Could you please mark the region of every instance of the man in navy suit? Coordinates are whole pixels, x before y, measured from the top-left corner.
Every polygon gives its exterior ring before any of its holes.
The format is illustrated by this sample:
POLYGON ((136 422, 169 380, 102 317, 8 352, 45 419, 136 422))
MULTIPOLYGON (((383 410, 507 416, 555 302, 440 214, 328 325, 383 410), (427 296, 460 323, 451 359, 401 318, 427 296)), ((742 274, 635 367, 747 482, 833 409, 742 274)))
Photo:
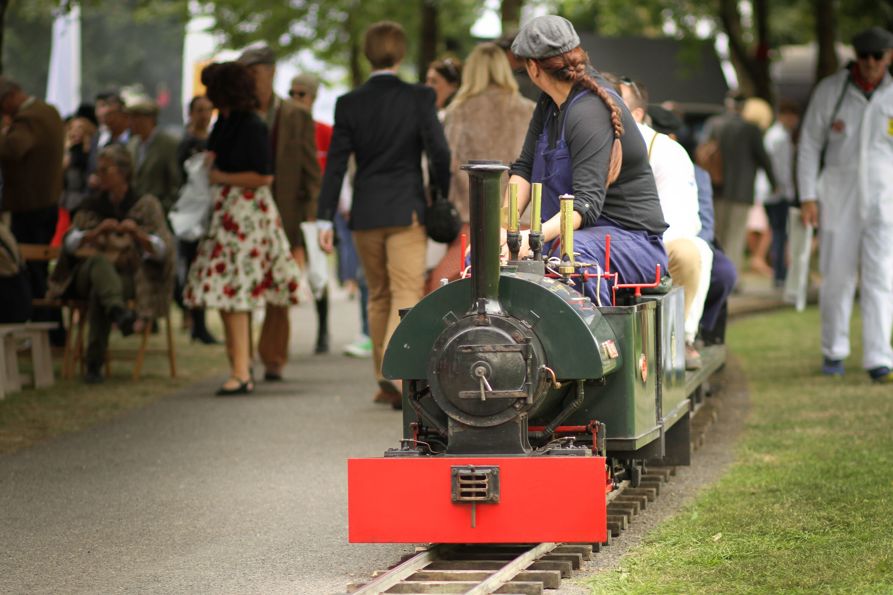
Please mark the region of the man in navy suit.
POLYGON ((436 112, 434 91, 428 87, 404 83, 396 75, 406 51, 406 34, 399 24, 385 21, 371 25, 365 34, 364 52, 374 71, 363 85, 339 98, 336 104, 334 130, 318 204, 319 242, 324 251, 333 249, 332 223, 349 158, 353 153, 357 166, 349 225, 365 272, 369 289, 369 321, 375 371, 381 389, 374 400, 399 408, 401 401, 400 387, 381 377, 382 356, 388 341, 399 321, 398 310, 414 305, 424 295, 426 238, 425 221, 426 198, 421 167, 423 150, 432 163, 430 177, 444 195, 448 196, 450 152, 436 112))

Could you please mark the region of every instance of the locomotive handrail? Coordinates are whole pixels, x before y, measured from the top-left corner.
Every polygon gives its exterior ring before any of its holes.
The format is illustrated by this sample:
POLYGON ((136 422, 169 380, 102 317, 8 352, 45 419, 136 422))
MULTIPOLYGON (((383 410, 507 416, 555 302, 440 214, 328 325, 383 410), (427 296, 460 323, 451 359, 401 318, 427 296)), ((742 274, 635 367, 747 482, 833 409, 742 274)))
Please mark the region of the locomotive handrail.
POLYGON ((661 265, 657 263, 656 268, 655 281, 652 283, 630 284, 619 284, 615 283, 613 287, 613 301, 616 305, 616 293, 618 289, 634 289, 634 295, 637 297, 641 297, 641 289, 654 288, 659 286, 661 282, 661 265))

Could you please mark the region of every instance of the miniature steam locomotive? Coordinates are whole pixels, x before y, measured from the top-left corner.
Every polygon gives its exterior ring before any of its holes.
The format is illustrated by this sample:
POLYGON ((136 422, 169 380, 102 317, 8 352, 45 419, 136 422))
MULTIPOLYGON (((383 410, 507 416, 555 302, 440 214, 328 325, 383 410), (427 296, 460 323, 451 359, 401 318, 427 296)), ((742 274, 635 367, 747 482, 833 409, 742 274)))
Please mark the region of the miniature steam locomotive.
MULTIPOLYGON (((617 286, 612 305, 598 306, 576 289, 591 275, 585 263, 574 263, 572 228, 562 224, 561 258, 544 259, 537 215, 529 233, 533 257, 500 265, 501 179, 508 167, 496 162, 471 162, 463 166, 470 178, 471 276, 444 285, 406 311, 386 350, 382 374, 403 381, 404 440, 381 458, 352 459, 348 461, 349 535, 351 542, 465 543, 600 542, 607 540, 607 495, 625 480, 636 485, 646 460, 676 465, 689 463, 691 397, 699 392, 684 370, 683 293, 661 281, 659 267, 653 285, 617 286)), ((512 216, 508 236, 512 256, 517 255, 517 216, 512 216)), ((593 274, 611 277, 608 254, 604 269, 593 274)), ((537 188, 533 188, 534 214, 539 212, 537 188)))

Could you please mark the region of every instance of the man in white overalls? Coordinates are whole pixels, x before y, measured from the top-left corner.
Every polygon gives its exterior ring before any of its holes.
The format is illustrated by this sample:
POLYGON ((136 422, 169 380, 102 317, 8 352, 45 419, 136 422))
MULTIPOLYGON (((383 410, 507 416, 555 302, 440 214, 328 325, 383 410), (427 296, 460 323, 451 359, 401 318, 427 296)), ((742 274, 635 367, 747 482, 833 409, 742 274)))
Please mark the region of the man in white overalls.
POLYGON ((798 159, 798 180, 804 224, 820 225, 820 269, 823 279, 820 294, 822 329, 823 374, 840 376, 844 373, 843 360, 850 355, 849 326, 857 278, 859 282, 863 330, 863 365, 874 382, 893 383, 893 349, 890 342, 893 325, 893 81, 888 71, 893 55, 893 33, 874 26, 853 38, 857 61, 821 81, 814 91, 803 123, 798 159))

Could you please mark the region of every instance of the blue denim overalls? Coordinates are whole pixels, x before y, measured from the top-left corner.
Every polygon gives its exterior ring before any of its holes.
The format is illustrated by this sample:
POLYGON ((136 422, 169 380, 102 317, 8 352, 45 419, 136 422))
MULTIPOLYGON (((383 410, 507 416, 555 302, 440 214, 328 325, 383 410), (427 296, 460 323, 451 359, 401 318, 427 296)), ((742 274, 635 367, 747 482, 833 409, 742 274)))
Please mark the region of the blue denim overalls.
MULTIPOLYGON (((611 236, 611 272, 619 274, 619 283, 649 283, 654 281, 656 264, 661 264, 662 275, 667 273, 668 259, 660 237, 643 230, 627 230, 604 216, 600 216, 594 226, 577 229, 574 233, 574 252, 580 255, 575 259, 580 262, 603 264, 606 234, 611 236)), ((573 193, 573 164, 565 139, 566 116, 554 148, 549 149, 549 126, 554 112, 550 110, 537 142, 530 181, 543 183, 541 218, 543 223, 560 211, 560 195, 573 193)), ((596 280, 588 280, 581 289, 578 282, 577 289, 596 302, 596 280)), ((599 305, 611 305, 610 285, 602 278, 599 305)), ((570 110, 579 98, 593 92, 585 91, 573 97, 565 110, 570 110)), ((544 246, 544 254, 549 254, 557 238, 544 246)), ((602 271, 591 268, 587 271, 592 274, 602 271)))

